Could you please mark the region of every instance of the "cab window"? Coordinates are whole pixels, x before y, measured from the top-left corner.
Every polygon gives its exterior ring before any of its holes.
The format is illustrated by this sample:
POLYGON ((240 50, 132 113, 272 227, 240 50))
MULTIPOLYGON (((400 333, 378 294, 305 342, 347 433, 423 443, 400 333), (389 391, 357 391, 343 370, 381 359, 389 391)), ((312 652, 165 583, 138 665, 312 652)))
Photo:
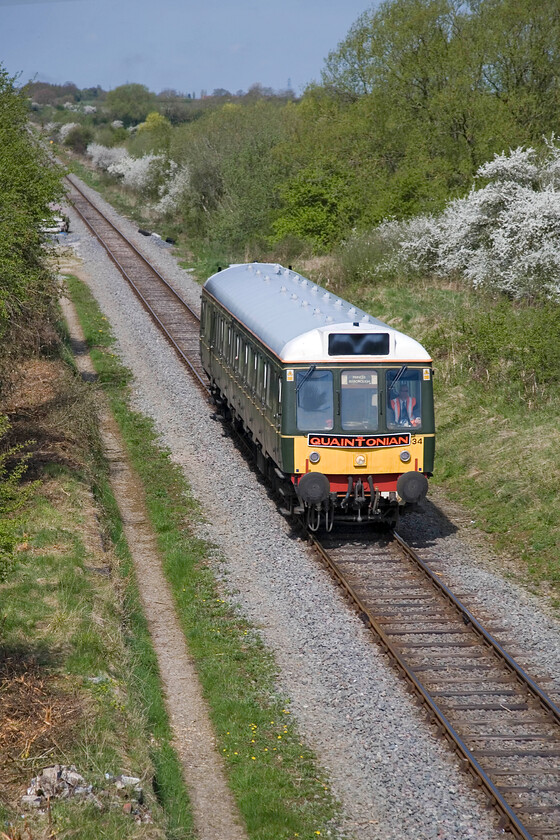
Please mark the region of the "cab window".
POLYGON ((297 406, 297 426, 300 431, 322 431, 331 430, 334 425, 333 386, 333 376, 332 371, 314 370, 311 374, 307 371, 297 371, 296 376, 297 406))
POLYGON ((341 375, 341 423, 344 430, 374 431, 378 430, 378 376, 377 371, 358 369, 356 370, 342 370, 341 375))
POLYGON ((389 429, 404 428, 418 430, 421 425, 421 381, 420 377, 421 371, 417 370, 406 370, 403 374, 399 370, 387 371, 387 424, 389 429))

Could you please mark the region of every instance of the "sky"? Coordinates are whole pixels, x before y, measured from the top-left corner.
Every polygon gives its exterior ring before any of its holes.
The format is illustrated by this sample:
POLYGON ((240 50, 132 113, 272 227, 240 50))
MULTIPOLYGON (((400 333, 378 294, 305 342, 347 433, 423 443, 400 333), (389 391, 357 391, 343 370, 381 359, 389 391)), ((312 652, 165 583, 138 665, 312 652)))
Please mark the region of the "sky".
POLYGON ((59 84, 72 81, 80 88, 100 85, 105 91, 129 82, 143 84, 156 93, 169 88, 199 96, 219 88, 235 93, 257 83, 278 91, 291 87, 297 95, 312 81, 319 81, 324 59, 346 36, 350 27, 364 11, 378 4, 375 0, 159 0, 154 3, 147 0, 0 0, 0 62, 12 77, 19 74, 22 83, 32 79, 59 84))

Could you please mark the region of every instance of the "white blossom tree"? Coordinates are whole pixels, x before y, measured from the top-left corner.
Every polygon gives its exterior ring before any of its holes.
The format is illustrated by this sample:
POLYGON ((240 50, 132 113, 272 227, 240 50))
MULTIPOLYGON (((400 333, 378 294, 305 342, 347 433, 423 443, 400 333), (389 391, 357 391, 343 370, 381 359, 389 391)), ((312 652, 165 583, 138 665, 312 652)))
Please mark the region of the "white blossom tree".
POLYGON ((190 171, 187 165, 178 166, 175 162, 170 161, 169 165, 168 176, 158 189, 160 198, 154 207, 155 212, 161 216, 172 213, 178 210, 190 186, 190 171))
POLYGON ((92 160, 93 165, 103 171, 108 171, 109 166, 116 162, 128 154, 123 147, 107 147, 98 143, 90 143, 87 147, 86 153, 92 160))
POLYGON ((491 287, 515 297, 536 296, 560 297, 560 148, 553 136, 540 154, 533 148, 518 148, 507 154, 497 155, 479 168, 476 179, 488 181, 483 187, 474 186, 468 196, 452 201, 439 217, 426 216, 402 223, 388 222, 378 228, 378 235, 398 240, 398 247, 392 259, 418 269, 430 270, 444 276, 460 274, 476 287, 491 287))

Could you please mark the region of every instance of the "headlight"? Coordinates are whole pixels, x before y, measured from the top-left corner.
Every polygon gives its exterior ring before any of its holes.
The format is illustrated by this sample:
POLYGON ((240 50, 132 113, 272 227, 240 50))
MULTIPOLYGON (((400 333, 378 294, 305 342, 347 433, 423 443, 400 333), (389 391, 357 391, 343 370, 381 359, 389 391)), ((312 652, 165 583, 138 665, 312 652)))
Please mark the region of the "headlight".
POLYGON ((354 456, 354 466, 357 467, 362 467, 366 466, 367 462, 366 456, 362 454, 359 454, 354 456))
POLYGON ((402 451, 400 454, 400 459, 403 463, 407 463, 411 460, 411 456, 410 452, 406 451, 402 451))
POLYGON ((316 452, 312 452, 309 456, 309 461, 313 464, 317 464, 320 460, 320 453, 316 452))

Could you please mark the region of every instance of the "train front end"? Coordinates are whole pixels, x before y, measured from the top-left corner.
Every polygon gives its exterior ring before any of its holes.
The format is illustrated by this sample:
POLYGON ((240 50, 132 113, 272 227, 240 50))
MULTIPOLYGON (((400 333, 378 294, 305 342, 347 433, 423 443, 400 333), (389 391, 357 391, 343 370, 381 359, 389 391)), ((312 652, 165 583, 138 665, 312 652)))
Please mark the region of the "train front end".
MULTIPOLYGON (((432 360, 416 341, 382 324, 363 324, 358 321, 315 330, 315 336, 307 336, 308 352, 312 343, 316 343, 315 362, 286 368, 283 413, 289 427, 283 430, 284 470, 291 455, 290 475, 300 507, 311 530, 317 530, 322 523, 330 531, 335 518, 350 518, 358 521, 371 520, 394 526, 404 505, 418 503, 425 497, 433 467, 435 443, 432 360)), ((302 355, 296 346, 289 350, 295 358, 302 355)))

